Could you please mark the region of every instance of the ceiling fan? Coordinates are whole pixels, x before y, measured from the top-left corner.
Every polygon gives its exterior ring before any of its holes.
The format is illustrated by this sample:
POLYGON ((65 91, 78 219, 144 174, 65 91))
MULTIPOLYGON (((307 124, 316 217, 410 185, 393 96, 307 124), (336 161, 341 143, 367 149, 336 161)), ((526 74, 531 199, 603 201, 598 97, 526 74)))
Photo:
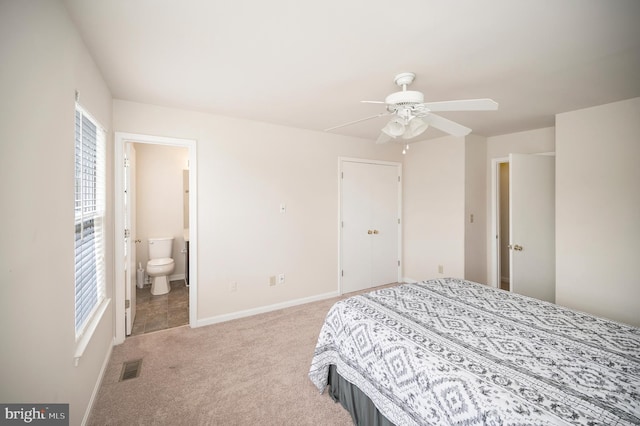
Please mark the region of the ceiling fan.
POLYGON ((364 103, 386 104, 386 111, 372 116, 346 123, 326 129, 328 131, 386 115, 395 115, 382 129, 376 143, 381 144, 400 137, 404 139, 411 139, 421 134, 430 126, 455 136, 464 136, 470 133, 471 129, 455 122, 435 114, 432 112, 453 111, 485 111, 498 109, 498 103, 490 99, 457 100, 434 102, 424 102, 424 95, 420 92, 407 90, 407 86, 415 80, 415 74, 411 72, 405 72, 395 75, 394 83, 403 89, 388 95, 384 101, 360 101, 364 103))

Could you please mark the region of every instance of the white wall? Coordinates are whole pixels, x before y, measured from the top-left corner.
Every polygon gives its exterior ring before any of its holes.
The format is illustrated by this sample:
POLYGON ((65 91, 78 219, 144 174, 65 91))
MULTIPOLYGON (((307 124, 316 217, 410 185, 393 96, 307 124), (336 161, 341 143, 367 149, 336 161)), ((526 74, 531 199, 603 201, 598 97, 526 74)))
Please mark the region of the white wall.
POLYGON ((148 260, 148 237, 174 237, 172 258, 175 262, 175 268, 172 276, 185 275, 185 256, 180 251, 185 247, 184 236, 183 199, 183 170, 187 168, 188 156, 188 148, 137 143, 134 145, 136 152, 136 239, 142 240, 136 246, 136 261, 146 269, 146 264, 148 260))
POLYGON ((403 162, 403 211, 404 231, 403 251, 404 263, 403 272, 406 279, 423 280, 440 277, 463 277, 465 273, 465 139, 449 136, 412 144, 403 162), (443 265, 443 274, 438 273, 438 265, 443 265))
POLYGON ((634 325, 640 326, 640 186, 640 97, 629 100, 561 114, 556 119, 556 303, 634 325))
MULTIPOLYGON (((79 90, 81 103, 107 130, 108 171, 112 170, 111 96, 99 72, 85 48, 61 3, 49 0, 0 2, 0 5, 0 127, 0 193, 4 204, 1 210, 0 265, 2 280, 0 288, 0 400, 4 403, 70 403, 70 425, 80 424, 87 411, 113 338, 113 322, 112 305, 108 308, 78 366, 74 366, 75 335, 74 318, 74 170, 75 90, 79 90)), ((112 296, 113 228, 112 215, 107 213, 107 297, 112 296)), ((107 195, 112 192, 112 174, 107 172, 107 195)), ((113 202, 109 194, 106 203, 113 202)))
POLYGON ((501 135, 487 138, 487 158, 490 165, 490 159, 497 158, 507 157, 509 153, 513 153, 530 154, 555 151, 555 126, 501 135))
POLYGON ((377 147, 373 141, 182 110, 165 108, 117 100, 114 104, 114 127, 116 131, 193 139, 197 140, 198 200, 198 322, 207 323, 228 314, 330 293, 338 291, 338 157, 343 156, 402 162, 401 146, 391 144, 377 147), (269 277, 284 272, 287 280, 284 285, 269 286, 269 277), (286 203, 286 214, 279 213, 280 203, 286 203), (237 292, 230 292, 230 285, 237 282, 237 292))
POLYGON ((493 269, 493 244, 495 240, 495 235, 493 229, 493 223, 492 210, 493 206, 492 197, 492 160, 507 157, 509 153, 531 154, 536 153, 555 152, 555 127, 550 127, 490 137, 487 138, 486 159, 486 166, 487 170, 486 179, 486 198, 487 202, 486 207, 486 247, 487 277, 485 282, 491 283, 494 275, 498 273, 493 269))

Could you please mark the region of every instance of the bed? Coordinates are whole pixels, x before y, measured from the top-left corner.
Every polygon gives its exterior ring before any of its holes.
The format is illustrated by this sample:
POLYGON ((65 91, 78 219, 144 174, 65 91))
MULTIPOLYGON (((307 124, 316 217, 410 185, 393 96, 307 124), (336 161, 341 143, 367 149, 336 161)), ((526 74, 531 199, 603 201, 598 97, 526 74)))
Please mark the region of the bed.
POLYGON ((309 372, 310 379, 321 393, 328 388, 331 395, 351 412, 355 424, 436 425, 552 425, 564 424, 587 425, 640 425, 640 329, 516 294, 464 280, 445 278, 384 288, 338 301, 330 310, 321 329, 309 372))

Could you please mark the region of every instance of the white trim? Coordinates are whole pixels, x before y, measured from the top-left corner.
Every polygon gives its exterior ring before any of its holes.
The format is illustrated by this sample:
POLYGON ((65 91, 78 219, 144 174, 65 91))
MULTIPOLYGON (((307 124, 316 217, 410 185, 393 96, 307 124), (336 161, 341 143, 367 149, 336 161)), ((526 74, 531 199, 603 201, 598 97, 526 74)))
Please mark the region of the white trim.
POLYGON ((177 281, 184 280, 185 278, 185 274, 175 274, 169 276, 169 281, 177 281))
POLYGON ((109 364, 114 345, 112 341, 112 343, 109 347, 105 357, 102 364, 96 383, 92 392, 84 415, 82 420, 81 425, 85 425, 88 421, 94 404, 95 402, 102 383, 108 366, 109 364))
POLYGON ((86 324, 82 334, 76 342, 74 354, 74 365, 77 367, 81 358, 85 351, 104 315, 111 301, 111 298, 105 298, 98 307, 87 324, 86 324))
POLYGON ((402 167, 402 163, 398 162, 379 160, 375 160, 359 158, 351 157, 339 157, 340 164, 343 162, 352 162, 372 164, 385 165, 398 166, 402 167))
POLYGON ((193 139, 183 139, 119 132, 115 132, 115 140, 114 173, 115 177, 114 194, 114 206, 115 211, 114 224, 115 232, 114 239, 115 249, 114 292, 115 304, 114 308, 115 322, 115 332, 114 341, 116 345, 124 342, 126 336, 125 325, 125 297, 124 280, 124 268, 122 264, 124 257, 124 232, 123 201, 121 195, 124 190, 123 168, 124 160, 124 148, 126 143, 142 143, 186 147, 189 152, 189 207, 190 257, 189 262, 190 268, 189 285, 189 325, 194 328, 197 321, 197 274, 198 270, 197 241, 198 234, 197 227, 197 155, 196 151, 197 141, 193 139))
POLYGON ((342 184, 343 162, 350 162, 393 166, 397 167, 399 179, 398 186, 398 192, 397 209, 399 222, 398 226, 398 240, 397 255, 400 262, 397 269, 397 281, 401 281, 403 268, 403 255, 402 251, 403 243, 402 239, 403 235, 402 231, 403 227, 402 194, 402 186, 403 182, 402 171, 402 163, 396 162, 348 157, 338 157, 338 236, 338 292, 343 295, 342 282, 342 273, 343 268, 342 261, 342 240, 343 234, 342 229, 342 184))
POLYGON ((336 291, 314 296, 292 300, 270 305, 254 308, 216 316, 198 320, 195 327, 205 326, 228 321, 260 314, 296 306, 328 299, 340 296, 340 292, 336 291))

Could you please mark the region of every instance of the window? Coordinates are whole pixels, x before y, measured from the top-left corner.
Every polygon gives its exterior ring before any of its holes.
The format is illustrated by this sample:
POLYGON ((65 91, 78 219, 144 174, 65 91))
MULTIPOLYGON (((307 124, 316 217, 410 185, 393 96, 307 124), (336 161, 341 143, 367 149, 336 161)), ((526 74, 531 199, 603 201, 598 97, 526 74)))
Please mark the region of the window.
POLYGON ((82 337, 89 323, 106 296, 105 271, 104 225, 105 217, 105 132, 80 106, 76 104, 75 121, 75 323, 76 339, 82 337))

